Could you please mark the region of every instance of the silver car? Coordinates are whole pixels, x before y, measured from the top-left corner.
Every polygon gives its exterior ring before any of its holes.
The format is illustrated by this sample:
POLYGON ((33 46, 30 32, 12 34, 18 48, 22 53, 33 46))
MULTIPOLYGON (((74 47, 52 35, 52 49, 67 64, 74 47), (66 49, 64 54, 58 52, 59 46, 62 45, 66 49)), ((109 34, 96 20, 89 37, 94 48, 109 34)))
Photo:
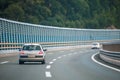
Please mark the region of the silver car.
POLYGON ((100 44, 101 43, 95 42, 93 43, 92 44, 92 49, 99 49, 101 47, 100 44))
POLYGON ((40 63, 45 64, 45 52, 43 52, 47 50, 45 49, 44 51, 41 45, 39 44, 24 44, 22 48, 19 53, 19 64, 24 64, 24 62, 42 62, 40 63))

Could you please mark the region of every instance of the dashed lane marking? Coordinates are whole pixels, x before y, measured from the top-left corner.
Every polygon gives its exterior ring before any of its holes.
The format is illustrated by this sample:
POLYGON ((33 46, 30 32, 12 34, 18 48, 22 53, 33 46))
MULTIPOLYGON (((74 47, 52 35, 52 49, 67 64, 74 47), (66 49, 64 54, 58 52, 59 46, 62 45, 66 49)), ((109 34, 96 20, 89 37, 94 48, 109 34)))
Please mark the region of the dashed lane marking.
POLYGON ((59 59, 63 58, 61 57, 61 56, 57 58, 59 59))
POLYGON ((45 73, 46 77, 52 77, 51 73, 47 71, 45 73))
POLYGON ((53 64, 53 62, 48 63, 51 64, 53 64))
MULTIPOLYGON (((51 59, 53 60, 48 63, 50 64, 46 66, 46 72, 45 73, 46 77, 51 78, 52 76, 50 71, 47 70, 50 70, 52 65, 57 59, 61 59, 61 58, 75 54, 78 54, 76 53, 68 53, 70 54, 60 56, 55 59, 51 59)), ((60 51, 63 52, 65 51, 60 51)))
POLYGON ((51 61, 56 61, 58 59, 54 59, 51 61))
POLYGON ((46 69, 50 69, 51 67, 51 65, 47 65, 46 68, 46 69))

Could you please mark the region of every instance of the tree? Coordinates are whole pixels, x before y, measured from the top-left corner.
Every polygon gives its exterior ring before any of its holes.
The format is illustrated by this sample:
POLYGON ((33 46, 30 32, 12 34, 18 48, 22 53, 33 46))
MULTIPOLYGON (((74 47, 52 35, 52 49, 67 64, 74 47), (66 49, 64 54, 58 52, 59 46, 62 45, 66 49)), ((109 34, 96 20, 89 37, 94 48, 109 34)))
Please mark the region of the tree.
POLYGON ((21 8, 22 7, 17 4, 12 4, 8 6, 9 7, 5 9, 4 14, 5 12, 5 17, 6 17, 13 20, 21 21, 23 19, 24 15, 24 10, 21 8))
POLYGON ((56 26, 69 27, 86 28, 95 28, 100 29, 105 27, 108 25, 114 25, 118 28, 120 28, 120 7, 120 0, 0 0, 0 17, 14 20, 21 21, 38 24, 51 25, 56 26))

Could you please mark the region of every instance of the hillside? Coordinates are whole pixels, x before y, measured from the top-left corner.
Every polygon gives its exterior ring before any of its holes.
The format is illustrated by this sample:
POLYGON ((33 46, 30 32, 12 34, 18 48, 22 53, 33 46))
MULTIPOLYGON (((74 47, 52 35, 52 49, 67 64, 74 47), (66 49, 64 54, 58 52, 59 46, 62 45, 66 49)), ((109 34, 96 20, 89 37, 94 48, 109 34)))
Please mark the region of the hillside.
POLYGON ((0 0, 0 17, 9 19, 19 21, 30 23, 46 25, 64 27, 80 28, 95 29, 102 29, 107 27, 105 26, 113 25, 117 28, 119 28, 120 30, 120 0, 0 0))

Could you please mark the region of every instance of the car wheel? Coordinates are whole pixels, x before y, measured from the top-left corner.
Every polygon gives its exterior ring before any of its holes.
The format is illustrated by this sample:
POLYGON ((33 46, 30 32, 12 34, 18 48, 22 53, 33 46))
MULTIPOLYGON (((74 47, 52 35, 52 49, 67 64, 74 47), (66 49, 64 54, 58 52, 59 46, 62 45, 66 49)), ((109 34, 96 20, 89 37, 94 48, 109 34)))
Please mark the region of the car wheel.
POLYGON ((44 61, 43 59, 42 64, 45 64, 45 60, 44 61))
POLYGON ((24 64, 24 62, 19 60, 19 64, 24 64))

